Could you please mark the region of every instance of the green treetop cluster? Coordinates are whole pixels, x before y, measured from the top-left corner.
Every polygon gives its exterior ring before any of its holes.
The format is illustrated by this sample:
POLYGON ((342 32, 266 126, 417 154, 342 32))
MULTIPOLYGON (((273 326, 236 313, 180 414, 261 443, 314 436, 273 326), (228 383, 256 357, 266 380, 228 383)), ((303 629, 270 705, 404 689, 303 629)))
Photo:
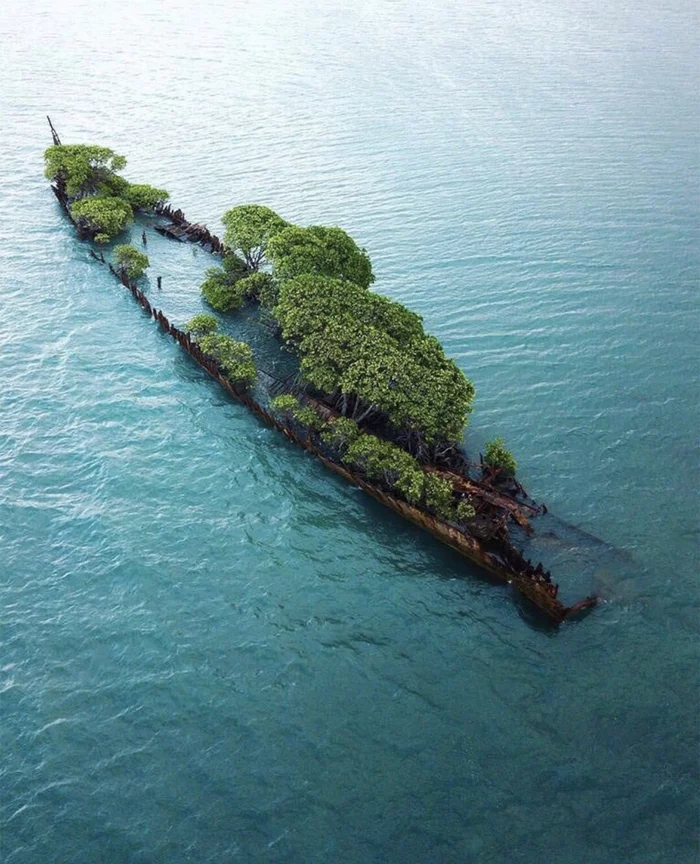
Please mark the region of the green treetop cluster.
POLYGON ((231 381, 247 386, 255 382, 256 370, 253 358, 252 350, 247 343, 238 341, 227 335, 211 332, 199 339, 198 344, 202 351, 215 359, 231 381))
POLYGON ((166 190, 143 184, 132 184, 118 174, 126 165, 126 159, 108 148, 95 145, 55 145, 45 150, 45 174, 50 179, 59 177, 71 202, 70 209, 72 216, 86 225, 98 242, 108 242, 132 222, 135 210, 151 210, 170 196, 166 190))
POLYGON ((452 522, 466 522, 474 517, 476 511, 467 499, 459 497, 451 481, 427 470, 412 456, 396 444, 367 433, 361 433, 349 444, 341 458, 344 463, 361 471, 368 479, 378 482, 414 505, 419 505, 443 519, 452 522))
POLYGON ((268 243, 272 237, 289 225, 270 208, 261 205, 251 204, 238 206, 227 211, 222 218, 225 229, 225 243, 230 250, 243 259, 248 271, 257 271, 265 259, 268 243))
POLYGON ((231 253, 226 255, 223 261, 223 267, 210 267, 205 272, 205 280, 200 287, 201 292, 208 304, 213 308, 222 312, 232 312, 239 308, 246 299, 245 286, 239 285, 248 272, 244 262, 236 255, 231 253))
POLYGON ((256 371, 252 350, 247 343, 238 341, 227 335, 216 332, 218 327, 218 322, 214 316, 207 314, 198 314, 185 323, 183 329, 194 338, 202 352, 214 358, 230 380, 240 385, 249 386, 253 384, 256 378, 256 371))
POLYGON ((229 251, 223 258, 223 266, 209 268, 205 271, 206 279, 199 288, 207 303, 215 309, 222 312, 231 312, 241 307, 246 300, 255 299, 267 308, 271 307, 277 301, 277 284, 272 275, 264 272, 249 271, 243 259, 229 251))
POLYGON ((507 477, 511 477, 515 475, 517 468, 517 462, 512 453, 506 448, 502 438, 498 437, 486 443, 484 458, 484 462, 495 474, 507 477))
POLYGON ((199 314, 192 317, 183 327, 184 331, 190 334, 196 340, 209 333, 215 332, 218 328, 218 322, 215 316, 208 314, 199 314))
POLYGON ((368 254, 340 227, 290 225, 266 206, 246 205, 230 209, 223 217, 229 251, 221 268, 210 269, 201 290, 206 300, 219 311, 232 311, 252 297, 272 310, 284 339, 299 354, 303 376, 336 405, 341 414, 361 423, 387 425, 392 436, 411 452, 427 457, 461 439, 473 401, 475 389, 454 362, 446 357, 438 340, 424 332, 421 318, 399 303, 367 290, 375 279, 368 254), (259 271, 265 265, 271 272, 259 271))
POLYGON ((339 227, 314 226, 306 227, 290 225, 271 236, 267 245, 267 254, 278 278, 285 279, 310 274, 346 280, 367 288, 374 280, 370 259, 365 250, 359 248, 351 237, 339 227))
POLYGON ((135 279, 142 275, 150 265, 150 263, 147 255, 136 248, 133 245, 125 244, 114 247, 114 255, 119 270, 123 272, 129 279, 135 279))
POLYGON ((421 318, 400 304, 341 279, 307 274, 282 281, 274 314, 282 329, 282 335, 300 355, 302 373, 318 389, 333 396, 342 414, 362 422, 372 419, 387 420, 399 440, 418 452, 422 447, 432 448, 444 441, 452 442, 460 439, 472 406, 475 389, 452 360, 446 358, 439 342, 424 332, 421 318))

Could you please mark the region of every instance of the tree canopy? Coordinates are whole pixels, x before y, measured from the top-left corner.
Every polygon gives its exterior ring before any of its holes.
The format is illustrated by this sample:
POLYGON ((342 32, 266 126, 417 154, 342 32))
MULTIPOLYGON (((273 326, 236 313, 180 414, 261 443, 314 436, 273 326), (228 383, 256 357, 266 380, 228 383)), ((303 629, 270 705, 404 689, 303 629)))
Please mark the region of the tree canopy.
POLYGON ((228 279, 224 268, 208 268, 205 272, 206 278, 200 287, 201 293, 208 304, 213 308, 222 312, 231 312, 242 306, 245 300, 245 287, 240 285, 240 280, 232 280, 228 279))
POLYGON ((361 469, 370 480, 378 480, 388 487, 395 487, 412 503, 417 503, 422 496, 424 485, 424 473, 418 462, 403 449, 390 442, 369 434, 361 434, 351 443, 343 457, 343 462, 361 469))
POLYGON ((407 345, 413 340, 424 335, 421 317, 397 302, 365 289, 352 282, 311 274, 305 274, 285 282, 274 314, 288 333, 285 337, 297 341, 325 328, 327 321, 351 317, 360 327, 372 326, 384 331, 401 345, 407 345))
POLYGON ((208 268, 205 272, 206 279, 200 287, 200 291, 208 304, 219 311, 224 312, 234 311, 240 307, 249 295, 247 290, 252 290, 254 286, 243 283, 243 277, 249 272, 244 261, 237 254, 229 253, 223 259, 223 266, 208 268))
POLYGON ((305 274, 312 274, 346 280, 366 288, 374 281, 370 259, 365 250, 359 248, 353 239, 343 230, 337 227, 311 226, 306 228, 294 225, 290 225, 272 236, 267 245, 267 256, 273 265, 275 274, 279 278, 293 278, 305 274))
POLYGON ((228 247, 243 258, 249 270, 257 271, 264 260, 269 240, 289 224, 266 205, 249 204, 235 207, 227 211, 222 218, 225 229, 225 242, 228 247))
POLYGON ((118 197, 97 195, 76 200, 70 207, 71 215, 77 220, 84 220, 91 231, 109 239, 120 233, 133 220, 133 212, 128 202, 118 197))
POLYGON ((424 469, 417 460, 397 445, 370 434, 364 433, 353 437, 342 458, 343 462, 361 470, 371 480, 378 481, 401 495, 410 503, 416 505, 420 504, 441 518, 450 521, 466 521, 476 515, 472 504, 465 500, 456 501, 454 485, 450 480, 424 469))
POLYGON ((190 334, 196 339, 209 333, 216 331, 218 327, 218 322, 215 316, 205 313, 201 313, 194 316, 186 322, 183 328, 185 332, 190 334))
POLYGON ((131 279, 135 279, 142 275, 150 265, 149 259, 147 255, 132 245, 126 244, 114 247, 114 255, 119 269, 125 273, 131 279))
POLYGON ((126 159, 109 148, 96 145, 55 145, 45 150, 45 176, 50 179, 60 175, 65 182, 67 194, 71 197, 79 197, 96 191, 99 183, 122 169, 126 166, 126 159))
POLYGON ((45 150, 45 173, 48 178, 58 177, 63 181, 68 197, 74 200, 69 209, 76 220, 82 220, 98 242, 106 242, 121 232, 133 219, 133 210, 151 209, 158 203, 166 200, 169 196, 167 191, 145 184, 131 184, 117 173, 125 167, 126 159, 108 148, 95 145, 55 145, 45 150))
POLYGON ((251 348, 247 343, 238 341, 228 335, 210 332, 200 338, 198 343, 202 351, 215 359, 229 378, 233 381, 240 384, 249 385, 253 383, 256 377, 256 371, 251 348))
POLYGON ((302 373, 318 389, 333 396, 342 412, 361 422, 372 416, 383 415, 398 433, 414 434, 424 442, 455 441, 461 437, 474 398, 474 388, 454 362, 446 358, 439 342, 424 333, 420 317, 399 304, 342 280, 308 274, 282 282, 278 305, 273 309, 284 336, 299 353, 302 373))
POLYGON ((507 449, 502 438, 496 437, 486 444, 484 459, 484 463, 498 474, 506 476, 514 476, 517 469, 517 462, 511 451, 507 449))
POLYGON ((249 275, 242 278, 239 284, 239 289, 244 293, 247 298, 256 300, 263 306, 269 309, 277 303, 278 293, 277 282, 271 274, 262 272, 254 272, 249 275))
POLYGON ((147 184, 134 184, 128 183, 122 194, 134 210, 138 209, 149 210, 153 209, 157 204, 162 203, 169 198, 169 194, 166 190, 151 186, 147 184))

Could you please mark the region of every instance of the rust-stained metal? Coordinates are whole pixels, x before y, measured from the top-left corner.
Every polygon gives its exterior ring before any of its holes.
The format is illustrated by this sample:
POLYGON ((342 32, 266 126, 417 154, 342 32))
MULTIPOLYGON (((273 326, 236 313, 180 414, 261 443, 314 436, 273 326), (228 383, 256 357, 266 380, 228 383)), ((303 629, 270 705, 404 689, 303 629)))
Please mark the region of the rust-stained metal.
POLYGON ((49 124, 51 132, 54 146, 62 145, 60 139, 55 129, 49 116, 47 114, 47 120, 49 124))

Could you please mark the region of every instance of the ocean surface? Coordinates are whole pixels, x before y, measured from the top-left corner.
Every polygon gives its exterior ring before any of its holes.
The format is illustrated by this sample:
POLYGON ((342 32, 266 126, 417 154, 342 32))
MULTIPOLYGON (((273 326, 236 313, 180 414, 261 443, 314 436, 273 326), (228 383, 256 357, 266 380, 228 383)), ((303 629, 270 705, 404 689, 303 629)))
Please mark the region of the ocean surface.
MULTIPOLYGON (((698 276, 700 272, 698 10, 691 0, 485 2, 174 0, 4 0, 0 17, 0 335, 0 860, 5 864, 158 864, 248 862, 383 864, 654 864, 696 861, 698 818, 698 276), (190 218, 221 232, 220 214, 235 204, 261 202, 300 224, 341 224, 371 253, 379 290, 417 310, 478 388, 466 445, 474 455, 491 436, 502 435, 517 455, 522 482, 555 516, 537 543, 569 600, 594 590, 605 600, 590 616, 554 630, 531 613, 507 586, 490 584, 474 567, 337 479, 229 399, 145 315, 76 238, 43 177, 42 153, 49 143, 48 113, 65 143, 102 143, 128 157, 127 177, 165 187, 190 218)), ((203 308, 197 287, 211 259, 201 249, 160 239, 149 227, 150 295, 176 324, 203 308)), ((283 363, 246 318, 229 320, 231 332, 248 331, 265 366, 283 363)))

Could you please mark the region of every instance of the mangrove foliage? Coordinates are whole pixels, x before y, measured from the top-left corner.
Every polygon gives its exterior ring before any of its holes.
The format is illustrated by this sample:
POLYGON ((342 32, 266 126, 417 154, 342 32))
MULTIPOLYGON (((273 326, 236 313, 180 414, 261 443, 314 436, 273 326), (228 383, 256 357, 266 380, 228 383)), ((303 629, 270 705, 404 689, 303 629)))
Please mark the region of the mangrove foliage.
POLYGON ((170 197, 166 190, 143 184, 132 184, 118 173, 126 167, 126 159, 108 148, 95 145, 59 145, 48 148, 45 152, 45 173, 48 178, 53 179, 64 189, 71 215, 81 228, 97 242, 107 242, 115 237, 132 222, 135 210, 152 210, 170 197))
POLYGON ((251 386, 255 382, 257 374, 252 351, 247 343, 238 341, 227 335, 217 332, 218 322, 214 316, 206 314, 199 314, 190 319, 184 326, 184 331, 190 334, 203 353, 212 358, 231 381, 235 384, 245 387, 251 386))
POLYGON ((114 257, 117 264, 118 271, 124 274, 130 279, 135 279, 141 276, 149 266, 150 263, 147 255, 132 245, 126 244, 114 247, 114 257))
POLYGON ((262 205, 250 204, 235 207, 226 212, 222 218, 225 229, 224 239, 228 248, 243 259, 248 270, 256 272, 264 261, 268 244, 271 238, 289 225, 271 209, 262 205))
POLYGON ((486 443, 485 453, 483 459, 484 463, 496 477, 511 477, 515 475, 517 468, 517 462, 510 450, 507 449, 502 438, 497 437, 486 443))

